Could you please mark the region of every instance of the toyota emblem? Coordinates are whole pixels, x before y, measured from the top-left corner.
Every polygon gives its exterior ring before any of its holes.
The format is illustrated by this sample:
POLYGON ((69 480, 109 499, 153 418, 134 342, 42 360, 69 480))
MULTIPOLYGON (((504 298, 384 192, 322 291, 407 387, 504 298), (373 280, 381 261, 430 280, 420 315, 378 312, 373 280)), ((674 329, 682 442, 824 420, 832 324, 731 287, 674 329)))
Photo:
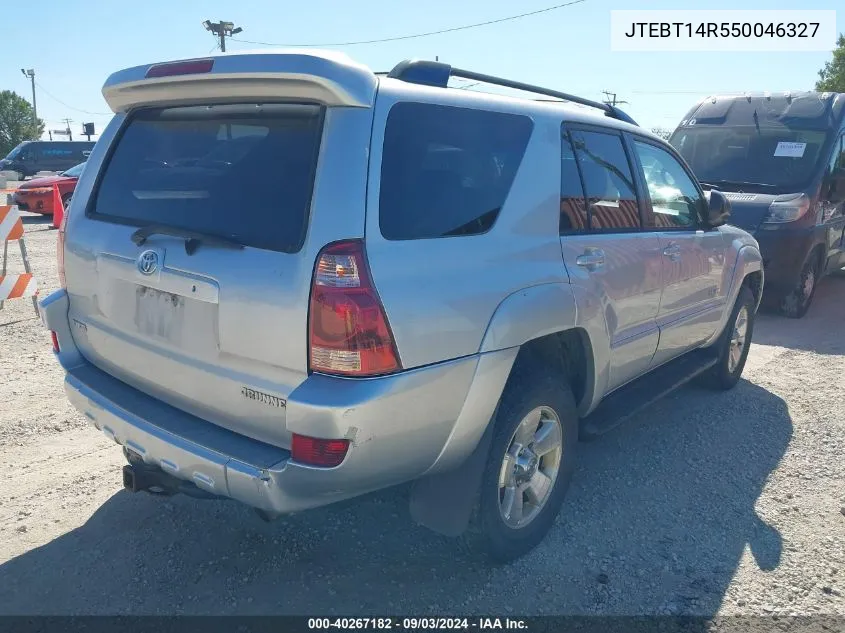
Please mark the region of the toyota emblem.
POLYGON ((156 272, 159 266, 159 256, 157 252, 153 250, 146 250, 140 254, 137 260, 137 267, 140 272, 145 275, 151 275, 156 272))

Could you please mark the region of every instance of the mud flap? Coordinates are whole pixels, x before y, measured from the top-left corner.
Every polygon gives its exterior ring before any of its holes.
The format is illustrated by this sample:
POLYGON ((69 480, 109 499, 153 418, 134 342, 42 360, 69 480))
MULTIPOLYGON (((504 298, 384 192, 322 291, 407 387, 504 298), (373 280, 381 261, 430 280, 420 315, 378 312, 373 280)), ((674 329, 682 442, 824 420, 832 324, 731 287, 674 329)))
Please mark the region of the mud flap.
POLYGON ((494 432, 495 412, 491 421, 475 449, 462 464, 453 470, 424 477, 414 483, 411 493, 409 507, 412 519, 416 522, 438 533, 451 537, 458 537, 467 529, 476 501, 494 432))

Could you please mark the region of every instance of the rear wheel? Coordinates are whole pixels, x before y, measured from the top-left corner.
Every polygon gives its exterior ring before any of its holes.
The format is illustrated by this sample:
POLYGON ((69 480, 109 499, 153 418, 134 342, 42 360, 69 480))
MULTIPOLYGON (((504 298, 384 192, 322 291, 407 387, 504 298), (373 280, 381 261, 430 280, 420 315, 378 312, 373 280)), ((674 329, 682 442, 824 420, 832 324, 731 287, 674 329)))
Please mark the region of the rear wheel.
POLYGON ((705 377, 706 383, 711 387, 722 390, 727 390, 732 388, 738 383, 744 368, 750 348, 754 326, 756 302, 754 295, 747 286, 743 286, 738 297, 728 322, 717 346, 718 356, 718 361, 705 377))
POLYGON ((548 365, 532 369, 522 362, 509 381, 497 412, 493 438, 483 477, 476 521, 483 547, 493 560, 504 562, 516 559, 534 548, 546 535, 558 514, 571 479, 577 451, 578 431, 577 411, 571 390, 562 371, 548 371, 548 365))
POLYGON ((820 259, 817 252, 813 252, 803 266, 799 279, 795 287, 781 302, 781 313, 790 318, 802 318, 807 312, 812 302, 821 273, 820 259))
POLYGON ((61 197, 63 208, 65 211, 67 210, 72 198, 72 193, 66 193, 61 197))

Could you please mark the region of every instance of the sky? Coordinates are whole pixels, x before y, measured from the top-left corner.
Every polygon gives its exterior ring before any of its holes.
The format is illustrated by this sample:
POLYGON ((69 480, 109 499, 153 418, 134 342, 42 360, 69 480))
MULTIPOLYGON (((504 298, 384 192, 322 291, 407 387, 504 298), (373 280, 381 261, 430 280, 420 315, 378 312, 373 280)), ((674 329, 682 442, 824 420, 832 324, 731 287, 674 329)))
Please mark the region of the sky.
MULTIPOLYGON (((38 113, 50 129, 65 128, 62 118, 70 118, 75 140, 84 121, 94 122, 98 131, 110 120, 110 112, 101 94, 102 83, 112 71, 134 65, 207 55, 215 50, 215 37, 201 26, 203 19, 232 21, 244 31, 226 44, 229 51, 268 48, 236 39, 284 45, 322 44, 393 37, 455 27, 523 13, 559 4, 563 0, 425 0, 310 0, 303 2, 260 0, 236 2, 216 0, 146 0, 142 2, 39 0, 37 18, 24 20, 4 29, 0 89, 10 89, 31 101, 31 86, 19 68, 35 69, 38 113)), ((378 72, 386 70, 405 58, 436 58, 456 66, 561 90, 601 101, 605 89, 628 103, 621 106, 644 127, 674 128, 689 108, 703 97, 714 93, 811 89, 831 53, 817 52, 790 53, 612 53, 609 42, 611 9, 679 9, 678 0, 586 0, 582 3, 521 19, 451 33, 387 43, 325 47, 345 52, 378 72)), ((709 0, 706 9, 838 9, 837 32, 845 32, 845 7, 840 0, 814 0, 811 7, 795 0, 709 0)))

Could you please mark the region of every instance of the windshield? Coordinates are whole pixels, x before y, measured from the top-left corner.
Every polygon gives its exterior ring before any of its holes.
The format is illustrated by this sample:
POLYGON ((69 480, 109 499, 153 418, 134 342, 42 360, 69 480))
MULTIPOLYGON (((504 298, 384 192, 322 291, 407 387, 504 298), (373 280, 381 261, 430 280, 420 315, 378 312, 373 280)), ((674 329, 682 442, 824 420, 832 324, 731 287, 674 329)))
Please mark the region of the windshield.
POLYGON ((62 176, 79 178, 81 175, 85 166, 85 163, 81 163, 61 173, 62 176))
POLYGON ((750 126, 700 126, 678 129, 669 140, 689 164, 700 181, 717 185, 724 181, 735 184, 752 183, 782 190, 797 191, 809 184, 826 138, 826 131, 805 131, 780 127, 760 128, 750 126))
POLYGON ((11 150, 5 158, 8 160, 12 160, 16 158, 20 154, 23 147, 24 147, 24 143, 21 143, 11 150))

